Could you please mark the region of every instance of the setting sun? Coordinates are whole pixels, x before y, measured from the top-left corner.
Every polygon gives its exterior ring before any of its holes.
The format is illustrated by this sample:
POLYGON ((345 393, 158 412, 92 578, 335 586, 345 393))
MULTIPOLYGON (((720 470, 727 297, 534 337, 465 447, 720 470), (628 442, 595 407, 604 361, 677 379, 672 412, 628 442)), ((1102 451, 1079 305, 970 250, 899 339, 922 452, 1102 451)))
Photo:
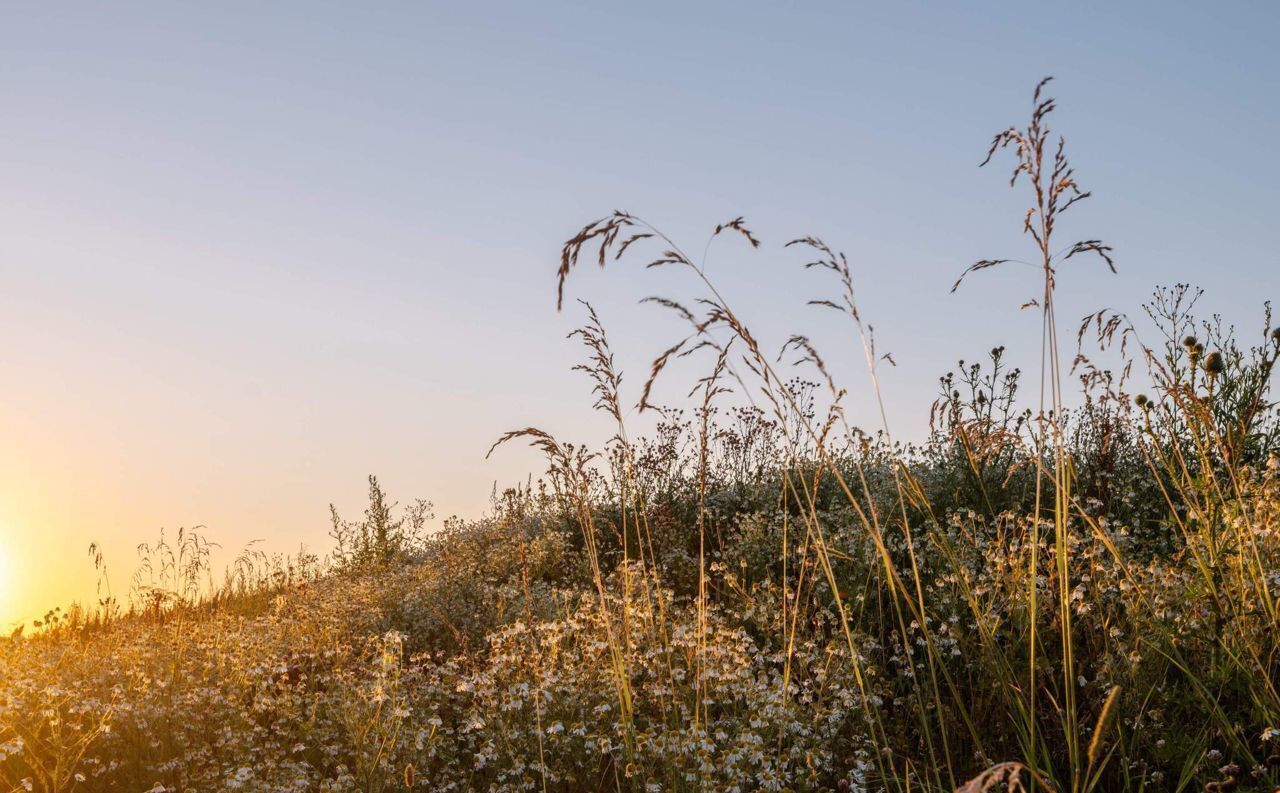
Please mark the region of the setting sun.
POLYGON ((353 793, 720 793, 749 791, 1119 793, 1280 793, 1280 207, 1279 3, 519 2, 268 3, 6 3, 0 47, 0 793, 235 791, 353 793))

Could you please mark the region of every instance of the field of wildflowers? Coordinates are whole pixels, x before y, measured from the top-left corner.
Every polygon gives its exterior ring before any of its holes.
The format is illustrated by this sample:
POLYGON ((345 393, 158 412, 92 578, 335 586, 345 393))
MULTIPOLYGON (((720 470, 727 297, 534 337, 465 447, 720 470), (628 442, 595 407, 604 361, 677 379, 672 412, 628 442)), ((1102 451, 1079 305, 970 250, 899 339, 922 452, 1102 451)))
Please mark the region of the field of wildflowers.
MULTIPOLYGON (((337 547, 327 561, 246 553, 216 586, 198 533, 152 547, 125 603, 55 613, 29 633, 0 642, 0 790, 59 791, 823 791, 1276 791, 1280 786, 1280 421, 1271 389, 1280 336, 1267 315, 1257 336, 1242 340, 1221 319, 1197 320, 1193 287, 1158 288, 1138 321, 1117 313, 1092 314, 1066 334, 1077 351, 1063 362, 1053 296, 1060 263, 1074 256, 1113 260, 1100 240, 1058 241, 1059 219, 1084 193, 1046 121, 1054 107, 1040 85, 1029 125, 996 135, 991 154, 1013 153, 1015 186, 1030 185, 1025 227, 1042 277, 1034 305, 1045 326, 1040 393, 1030 396, 1002 348, 943 377, 924 443, 901 445, 882 427, 864 431, 846 422, 841 389, 812 340, 794 335, 780 347, 804 374, 791 378, 723 298, 703 266, 643 219, 620 211, 585 227, 566 244, 558 278, 562 297, 583 252, 602 266, 644 254, 646 265, 687 269, 694 294, 651 299, 685 323, 687 332, 654 361, 638 403, 662 416, 654 434, 634 440, 624 426, 630 412, 601 318, 589 308, 581 339, 598 409, 616 421, 617 434, 596 453, 528 427, 498 441, 532 443, 548 456, 541 482, 497 496, 489 516, 426 533, 427 504, 396 511, 373 478, 363 520, 333 519, 337 547), (707 361, 685 411, 650 405, 650 387, 677 358, 707 361)), ((857 305, 848 261, 814 237, 795 241, 836 290, 818 306, 848 315, 874 384, 882 360, 857 305)), ((711 239, 761 245, 740 218, 716 227, 711 239)), ((976 262, 966 277, 1003 262, 976 262)))

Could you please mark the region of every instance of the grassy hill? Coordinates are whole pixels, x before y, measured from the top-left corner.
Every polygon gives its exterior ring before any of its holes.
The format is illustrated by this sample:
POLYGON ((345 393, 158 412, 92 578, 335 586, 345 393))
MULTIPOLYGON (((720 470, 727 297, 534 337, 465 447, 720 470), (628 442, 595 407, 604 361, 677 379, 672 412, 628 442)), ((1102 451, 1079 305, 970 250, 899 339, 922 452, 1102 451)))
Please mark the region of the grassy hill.
MULTIPOLYGON (((780 346, 804 374, 792 379, 682 248, 636 216, 618 212, 584 228, 566 244, 559 275, 562 292, 583 253, 602 264, 648 252, 647 264, 686 269, 697 292, 658 302, 687 323, 687 332, 654 361, 639 403, 679 356, 706 362, 686 412, 667 410, 652 436, 634 440, 603 323, 593 310, 579 333, 597 408, 616 421, 618 434, 595 454, 531 427, 510 432, 499 443, 527 441, 547 454, 548 473, 534 486, 501 494, 488 517, 425 533, 426 504, 396 509, 371 477, 369 510, 354 522, 333 514, 335 548, 326 561, 247 554, 213 587, 203 540, 191 532, 152 548, 126 602, 54 614, 34 631, 0 643, 0 790, 537 791, 1276 790, 1280 782, 1280 424, 1271 389, 1280 336, 1267 317, 1259 336, 1241 340, 1220 320, 1196 320, 1194 288, 1157 289, 1141 327, 1118 313, 1087 317, 1072 354, 1060 353, 1053 295, 1059 264, 1078 255, 1112 263, 1104 243, 1055 239, 1059 216, 1084 194, 1045 125, 1052 103, 1039 93, 1030 125, 998 134, 991 149, 1013 153, 1018 184, 1031 184, 1026 228, 1043 278, 1045 349, 1037 395, 999 349, 942 377, 925 442, 910 447, 848 425, 839 388, 812 340, 794 335, 780 346)), ((813 237, 796 241, 835 286, 822 307, 846 314, 874 379, 880 360, 856 302, 847 261, 813 237)), ((715 228, 712 241, 760 244, 739 218, 715 228)))

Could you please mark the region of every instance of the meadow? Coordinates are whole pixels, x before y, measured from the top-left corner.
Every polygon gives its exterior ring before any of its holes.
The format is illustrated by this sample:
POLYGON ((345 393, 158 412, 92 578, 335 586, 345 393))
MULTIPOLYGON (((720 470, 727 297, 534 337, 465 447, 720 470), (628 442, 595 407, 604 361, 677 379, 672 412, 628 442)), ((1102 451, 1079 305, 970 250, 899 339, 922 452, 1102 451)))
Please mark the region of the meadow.
MULTIPOLYGON (((923 443, 899 443, 885 426, 853 427, 828 360, 850 353, 864 362, 877 399, 883 357, 859 306, 848 258, 812 236, 790 242, 797 273, 829 293, 808 310, 840 312, 856 342, 851 350, 821 350, 807 337, 761 340, 725 300, 705 264, 719 246, 761 246, 742 217, 716 226, 693 255, 638 216, 618 211, 584 227, 566 242, 556 277, 560 304, 570 306, 578 266, 676 268, 688 274, 689 294, 648 298, 686 328, 653 361, 638 395, 624 388, 601 317, 590 306, 578 332, 594 404, 617 428, 603 448, 589 450, 532 427, 512 430, 494 444, 529 443, 546 453, 544 477, 496 496, 489 515, 427 532, 430 504, 395 505, 371 476, 367 512, 355 520, 333 513, 334 550, 326 556, 269 556, 251 549, 215 577, 205 537, 188 530, 142 549, 144 562, 115 598, 105 577, 100 602, 53 613, 0 644, 0 790, 25 791, 840 791, 1280 791, 1280 415, 1271 391, 1280 338, 1265 305, 1241 333, 1221 318, 1197 316, 1198 288, 1183 284, 1157 288, 1146 305, 1057 322, 1055 279, 1100 277, 1115 264, 1105 242, 1060 231, 1073 205, 1088 197, 1049 123, 1054 107, 1045 82, 1037 86, 1029 120, 994 136, 987 168, 1010 166, 1013 188, 1028 199, 1023 228, 1043 332, 1042 357, 1026 375, 998 347, 942 376, 923 443), (651 405, 652 386, 698 365, 685 406, 651 405), (656 430, 638 438, 627 432, 634 404, 658 417, 656 430)), ((953 287, 968 290, 1007 259, 975 262, 953 287)))

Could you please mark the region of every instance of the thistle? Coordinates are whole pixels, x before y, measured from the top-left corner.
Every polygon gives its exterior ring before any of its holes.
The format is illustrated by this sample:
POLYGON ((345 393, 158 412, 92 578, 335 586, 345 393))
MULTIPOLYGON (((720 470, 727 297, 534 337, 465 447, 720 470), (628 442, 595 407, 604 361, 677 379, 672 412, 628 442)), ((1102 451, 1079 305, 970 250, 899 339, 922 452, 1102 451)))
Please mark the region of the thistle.
POLYGON ((1217 351, 1208 354, 1205 358, 1202 365, 1204 369, 1211 377, 1215 377, 1221 374, 1225 371, 1225 362, 1221 353, 1217 351))

